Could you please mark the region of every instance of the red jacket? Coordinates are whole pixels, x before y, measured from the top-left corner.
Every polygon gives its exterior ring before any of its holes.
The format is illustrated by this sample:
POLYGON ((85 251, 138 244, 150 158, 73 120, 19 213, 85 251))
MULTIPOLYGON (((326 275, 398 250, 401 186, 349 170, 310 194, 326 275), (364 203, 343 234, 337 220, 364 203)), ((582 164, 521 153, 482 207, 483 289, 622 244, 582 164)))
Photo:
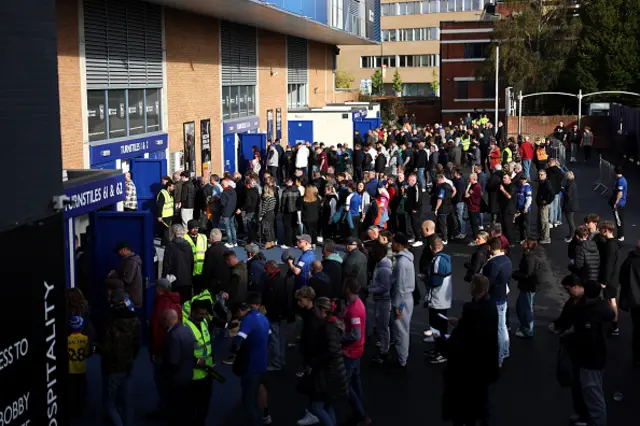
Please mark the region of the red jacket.
POLYGON ((534 155, 534 150, 532 144, 528 142, 523 142, 520 147, 519 149, 521 158, 524 160, 532 160, 534 155))
POLYGON ((182 310, 180 302, 180 295, 176 292, 170 292, 160 295, 156 295, 156 299, 150 322, 150 336, 149 349, 151 355, 162 355, 164 343, 167 332, 166 326, 164 325, 163 316, 164 311, 171 309, 176 311, 180 322, 182 322, 182 310))

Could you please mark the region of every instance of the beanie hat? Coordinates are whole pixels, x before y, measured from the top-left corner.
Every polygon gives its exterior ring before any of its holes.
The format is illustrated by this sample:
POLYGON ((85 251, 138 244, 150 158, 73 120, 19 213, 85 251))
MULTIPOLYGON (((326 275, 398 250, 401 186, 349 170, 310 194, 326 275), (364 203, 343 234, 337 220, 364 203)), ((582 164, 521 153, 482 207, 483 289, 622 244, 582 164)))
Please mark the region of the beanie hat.
POLYGON ((69 320, 69 327, 72 331, 76 332, 82 330, 84 325, 84 319, 80 316, 72 316, 69 320))

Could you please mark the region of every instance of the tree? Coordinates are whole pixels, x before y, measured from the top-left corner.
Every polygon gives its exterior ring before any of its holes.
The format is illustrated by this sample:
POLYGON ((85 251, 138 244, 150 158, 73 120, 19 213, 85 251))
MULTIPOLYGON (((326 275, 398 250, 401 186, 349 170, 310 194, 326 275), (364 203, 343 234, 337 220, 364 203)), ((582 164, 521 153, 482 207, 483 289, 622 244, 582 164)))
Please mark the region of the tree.
POLYGON ((396 93, 400 93, 402 92, 403 84, 400 75, 400 74, 397 69, 394 73, 393 79, 392 83, 393 89, 396 93))
POLYGON ((346 72, 344 71, 339 71, 336 73, 335 82, 336 88, 338 88, 347 89, 352 87, 352 83, 354 82, 355 78, 346 72))
POLYGON ((371 78, 372 82, 372 94, 377 95, 381 95, 383 92, 383 80, 382 73, 380 69, 376 69, 371 78))
POLYGON ((433 79, 432 82, 429 84, 431 84, 431 88, 435 94, 438 92, 439 88, 439 77, 436 71, 434 69, 432 75, 433 79))
POLYGON ((591 92, 601 90, 632 90, 637 87, 639 81, 637 77, 638 67, 640 63, 640 51, 638 42, 640 11, 640 3, 636 0, 592 0, 580 5, 580 18, 584 25, 580 39, 575 60, 575 66, 571 67, 574 75, 574 79, 584 92, 591 92))
MULTIPOLYGON (((576 49, 579 38, 581 26, 580 19, 573 14, 575 10, 570 0, 555 0, 552 6, 540 6, 540 2, 523 3, 516 0, 506 0, 507 8, 518 11, 495 22, 494 40, 499 42, 499 69, 501 81, 517 90, 526 90, 527 92, 542 91, 556 87, 562 74, 566 70, 567 62, 576 49)), ((483 56, 488 59, 480 69, 478 75, 488 80, 494 80, 495 73, 496 43, 491 43, 483 56)))

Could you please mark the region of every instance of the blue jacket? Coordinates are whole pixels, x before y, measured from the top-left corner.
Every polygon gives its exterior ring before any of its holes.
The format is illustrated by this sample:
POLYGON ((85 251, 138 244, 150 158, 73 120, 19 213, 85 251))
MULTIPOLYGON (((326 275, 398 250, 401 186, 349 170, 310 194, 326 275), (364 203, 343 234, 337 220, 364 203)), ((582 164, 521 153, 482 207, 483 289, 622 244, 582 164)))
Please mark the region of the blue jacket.
POLYGON ((502 303, 506 302, 507 296, 507 288, 512 272, 512 262, 508 256, 504 255, 499 255, 491 258, 485 265, 482 272, 489 280, 489 296, 492 301, 498 303, 502 303))
POLYGON ((351 216, 356 216, 361 214, 360 211, 361 206, 362 202, 362 198, 360 194, 353 192, 350 200, 349 207, 349 212, 351 216))

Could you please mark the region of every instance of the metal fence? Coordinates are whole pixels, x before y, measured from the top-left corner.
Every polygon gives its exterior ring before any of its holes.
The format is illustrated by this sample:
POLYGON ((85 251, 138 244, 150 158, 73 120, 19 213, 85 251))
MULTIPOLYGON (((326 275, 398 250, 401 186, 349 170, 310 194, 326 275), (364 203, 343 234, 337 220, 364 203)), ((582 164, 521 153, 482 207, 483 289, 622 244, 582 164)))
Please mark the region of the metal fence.
POLYGON ((551 158, 557 159, 559 166, 566 170, 566 149, 563 143, 556 139, 552 138, 551 148, 552 150, 551 158))
POLYGON ((611 189, 615 183, 616 177, 613 164, 606 160, 600 154, 599 159, 599 174, 598 179, 594 182, 593 187, 593 191, 599 191, 600 195, 604 195, 608 193, 611 189))

